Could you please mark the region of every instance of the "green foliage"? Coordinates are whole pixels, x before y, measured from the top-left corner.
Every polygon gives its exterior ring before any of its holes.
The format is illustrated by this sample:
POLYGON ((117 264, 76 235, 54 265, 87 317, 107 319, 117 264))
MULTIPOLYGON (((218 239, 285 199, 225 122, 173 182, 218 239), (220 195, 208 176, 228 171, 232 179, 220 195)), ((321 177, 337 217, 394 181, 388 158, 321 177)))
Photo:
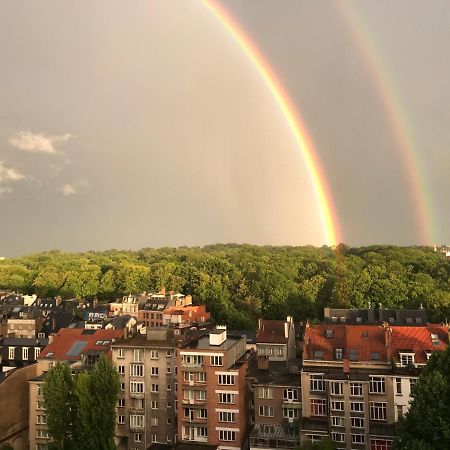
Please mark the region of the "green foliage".
POLYGON ((76 412, 73 391, 73 381, 69 365, 57 362, 55 366, 50 370, 44 380, 43 387, 44 406, 46 410, 48 432, 54 444, 55 448, 62 449, 69 448, 71 440, 73 419, 76 412))
POLYGON ((429 310, 431 321, 444 321, 450 311, 450 263, 430 248, 381 246, 353 248, 341 244, 335 251, 328 247, 264 247, 230 244, 188 248, 143 249, 136 252, 115 250, 72 254, 55 251, 0 261, 0 288, 13 289, 26 293, 35 293, 42 297, 60 295, 65 298, 98 298, 104 301, 111 301, 130 292, 156 291, 162 288, 194 295, 194 302, 207 304, 215 320, 235 328, 255 327, 258 317, 278 319, 292 313, 296 319, 321 319, 324 306, 345 307, 367 307, 369 301, 374 307, 381 303, 386 308, 423 306, 429 310))
POLYGON ((410 408, 405 417, 400 419, 397 425, 397 438, 395 444, 395 450, 439 450, 445 448, 450 448, 450 380, 449 376, 450 370, 450 347, 444 352, 438 352, 432 355, 412 391, 412 400, 410 408))
POLYGON ((115 449, 114 440, 114 433, 116 414, 116 406, 120 392, 120 383, 119 376, 115 367, 109 358, 102 356, 96 364, 91 373, 84 372, 71 377, 69 365, 59 363, 53 368, 49 370, 44 382, 44 400, 47 411, 47 418, 49 433, 52 440, 52 447, 56 450, 62 449, 109 450, 115 449))

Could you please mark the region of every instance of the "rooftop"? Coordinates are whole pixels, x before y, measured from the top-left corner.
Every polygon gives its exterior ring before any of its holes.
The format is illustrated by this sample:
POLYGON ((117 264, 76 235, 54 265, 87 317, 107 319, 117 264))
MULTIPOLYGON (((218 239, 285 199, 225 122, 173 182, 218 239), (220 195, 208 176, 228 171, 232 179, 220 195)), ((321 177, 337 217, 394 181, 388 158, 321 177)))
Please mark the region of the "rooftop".
POLYGON ((41 352, 39 359, 46 358, 65 360, 72 361, 80 360, 82 354, 94 350, 101 352, 108 351, 112 342, 123 337, 123 330, 108 329, 88 330, 77 328, 63 328, 53 337, 53 342, 45 347, 41 352))
POLYGON ((228 336, 226 340, 220 345, 210 345, 209 335, 204 335, 199 338, 198 341, 194 341, 189 344, 187 348, 201 350, 227 350, 234 346, 238 342, 242 339, 242 337, 228 336))

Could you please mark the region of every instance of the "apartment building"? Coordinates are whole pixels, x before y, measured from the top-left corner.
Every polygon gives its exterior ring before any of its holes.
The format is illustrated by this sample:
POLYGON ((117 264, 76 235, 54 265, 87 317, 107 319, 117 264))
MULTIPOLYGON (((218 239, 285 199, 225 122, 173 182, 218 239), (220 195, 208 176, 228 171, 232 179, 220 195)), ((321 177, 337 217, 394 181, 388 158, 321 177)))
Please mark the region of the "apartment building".
POLYGON ((176 423, 176 413, 177 409, 176 396, 177 385, 176 380, 177 363, 176 350, 178 343, 174 336, 173 331, 166 328, 148 328, 145 334, 138 334, 127 339, 116 341, 112 346, 112 358, 118 369, 121 379, 121 395, 117 407, 117 425, 116 429, 117 445, 118 449, 137 450, 145 450, 153 443, 175 443, 177 430, 176 423))
POLYGON ((217 328, 178 349, 178 439, 183 443, 200 443, 217 446, 223 450, 239 450, 247 447, 248 412, 247 377, 249 355, 246 351, 246 341, 245 336, 227 336, 226 326, 217 328))
POLYGON ((48 339, 22 338, 8 337, 0 341, 0 372, 6 372, 15 368, 25 367, 32 364, 36 363, 41 351, 48 343, 48 339))
POLYGON ((295 329, 292 317, 287 317, 286 321, 276 320, 260 320, 256 338, 256 349, 257 357, 252 359, 251 367, 249 371, 249 380, 252 386, 253 399, 252 404, 253 408, 254 426, 250 436, 250 450, 264 448, 289 449, 297 447, 299 440, 299 424, 301 416, 301 398, 299 360, 295 359, 296 354, 295 341, 295 329))
POLYGON ((448 345, 448 326, 440 325, 414 326, 391 326, 386 323, 382 325, 306 325, 303 349, 303 365, 301 373, 302 405, 301 443, 307 440, 317 441, 327 436, 337 443, 340 449, 390 450, 392 446, 395 422, 400 414, 404 414, 408 408, 410 392, 420 373, 420 368, 426 364, 427 359, 432 352, 442 350, 448 345))
POLYGON ((123 330, 108 330, 62 329, 54 337, 51 343, 42 350, 38 358, 38 369, 39 376, 32 378, 29 382, 29 435, 30 449, 46 450, 48 445, 47 421, 43 403, 42 386, 47 371, 58 361, 70 364, 73 370, 91 369, 100 356, 105 353, 109 354, 111 345, 114 341, 123 338, 123 330))

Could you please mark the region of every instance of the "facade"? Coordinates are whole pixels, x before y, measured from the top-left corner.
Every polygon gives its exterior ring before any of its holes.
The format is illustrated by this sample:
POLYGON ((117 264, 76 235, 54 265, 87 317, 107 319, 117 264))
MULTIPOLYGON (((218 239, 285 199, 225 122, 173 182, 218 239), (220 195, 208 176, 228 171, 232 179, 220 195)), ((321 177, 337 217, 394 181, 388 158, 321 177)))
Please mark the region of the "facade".
POLYGON ((176 425, 176 350, 177 342, 174 338, 172 331, 164 328, 148 329, 146 335, 140 334, 124 340, 116 341, 112 346, 112 358, 118 369, 121 379, 121 395, 117 409, 117 425, 116 429, 117 445, 119 449, 137 450, 146 449, 153 443, 175 443, 177 430, 176 425))
POLYGON ((2 340, 0 340, 0 372, 5 372, 17 368, 25 367, 32 364, 35 364, 39 356, 42 349, 48 344, 48 339, 22 338, 9 337, 2 340))
POLYGON ((253 395, 253 403, 254 427, 250 434, 250 448, 255 450, 260 448, 283 449, 295 448, 299 442, 299 427, 301 416, 301 396, 299 362, 295 358, 296 354, 295 339, 295 329, 292 317, 287 317, 286 321, 268 320, 260 320, 256 340, 256 348, 257 358, 253 358, 253 363, 249 374, 253 395))
POLYGON ((382 325, 322 325, 306 326, 303 350, 303 365, 301 373, 302 399, 302 411, 301 442, 308 440, 316 441, 328 436, 342 449, 356 449, 387 450, 391 449, 394 435, 394 425, 399 416, 407 411, 410 392, 420 373, 420 369, 433 351, 443 350, 448 344, 448 326, 440 325, 417 326, 413 327, 391 326, 386 323, 382 325))
POLYGON ((227 337, 226 327, 218 327, 217 329, 178 349, 178 439, 183 443, 199 443, 218 446, 221 450, 236 450, 247 448, 248 413, 247 376, 249 355, 246 351, 246 341, 245 336, 237 337, 227 337))

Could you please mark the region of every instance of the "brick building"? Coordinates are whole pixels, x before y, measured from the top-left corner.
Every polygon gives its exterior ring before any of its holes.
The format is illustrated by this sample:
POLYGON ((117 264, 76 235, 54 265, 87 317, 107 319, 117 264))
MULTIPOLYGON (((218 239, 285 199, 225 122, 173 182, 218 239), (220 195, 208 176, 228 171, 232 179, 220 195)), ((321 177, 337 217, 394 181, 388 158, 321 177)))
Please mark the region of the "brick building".
POLYGON ((186 443, 202 443, 212 445, 217 445, 219 449, 236 450, 246 448, 247 442, 248 417, 247 374, 249 355, 246 351, 246 341, 245 336, 237 337, 227 335, 226 327, 218 327, 217 329, 184 346, 178 350, 178 435, 179 441, 186 443))

